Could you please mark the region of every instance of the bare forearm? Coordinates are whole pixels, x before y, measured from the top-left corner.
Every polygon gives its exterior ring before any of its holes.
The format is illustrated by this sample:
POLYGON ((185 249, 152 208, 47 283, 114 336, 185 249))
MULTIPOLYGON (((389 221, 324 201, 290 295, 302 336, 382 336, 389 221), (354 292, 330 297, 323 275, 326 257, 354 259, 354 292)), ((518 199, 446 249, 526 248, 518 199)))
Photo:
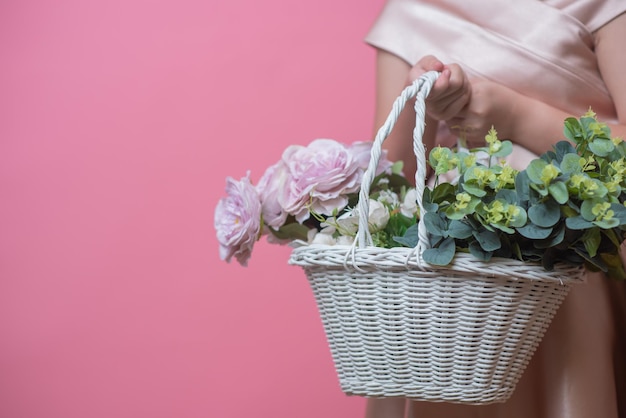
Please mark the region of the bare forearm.
MULTIPOLYGON (((556 108, 537 100, 519 94, 503 87, 499 100, 508 100, 511 106, 501 105, 496 107, 500 110, 494 112, 493 123, 501 138, 507 138, 537 154, 540 154, 552 148, 555 143, 564 138, 563 131, 563 121, 569 117, 579 117, 583 115, 575 115, 556 108)), ((622 124, 609 124, 613 136, 626 137, 626 126, 622 124)))

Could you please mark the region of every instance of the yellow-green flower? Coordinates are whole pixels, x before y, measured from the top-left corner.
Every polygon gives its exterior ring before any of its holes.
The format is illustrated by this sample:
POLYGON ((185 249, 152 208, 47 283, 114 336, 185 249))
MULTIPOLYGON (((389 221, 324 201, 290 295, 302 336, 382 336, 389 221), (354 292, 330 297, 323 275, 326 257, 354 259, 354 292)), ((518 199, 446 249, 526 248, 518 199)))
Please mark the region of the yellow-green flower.
POLYGON ((552 164, 548 164, 543 168, 540 179, 547 185, 553 180, 560 174, 560 170, 554 165, 552 164))
POLYGON ((446 173, 451 170, 457 167, 458 162, 458 158, 455 157, 450 149, 445 147, 438 146, 433 148, 429 156, 429 162, 435 171, 436 176, 437 175, 446 173))
POLYGON ((581 157, 579 161, 579 164, 582 169, 582 171, 592 171, 596 169, 595 161, 593 156, 588 156, 588 158, 581 157))
POLYGON ((456 210, 462 210, 466 208, 471 200, 472 196, 467 193, 463 192, 462 193, 458 193, 456 196, 456 201, 454 204, 456 210))
POLYGON ((605 123, 595 122, 589 123, 589 127, 592 131, 594 135, 600 136, 604 135, 604 132, 607 126, 605 123))
POLYGON ((521 209, 520 207, 513 205, 508 205, 506 213, 504 214, 506 219, 505 225, 507 225, 507 226, 515 219, 520 215, 521 209))
POLYGON ((496 181, 495 190, 497 191, 501 189, 507 188, 514 185, 515 179, 516 173, 517 175, 517 170, 513 169, 510 165, 502 165, 502 171, 498 175, 496 181))
POLYGON ((586 176, 579 174, 575 174, 571 176, 570 181, 569 181, 571 186, 576 190, 580 190, 582 185, 587 178, 586 176))
POLYGON ((474 173, 473 173, 479 184, 484 185, 490 184, 492 182, 496 180, 496 175, 491 169, 484 167, 478 166, 474 168, 474 173))
POLYGON ((497 224, 501 222, 505 218, 505 214, 506 210, 504 206, 503 202, 499 201, 500 200, 495 200, 485 207, 485 211, 487 215, 486 217, 486 221, 491 224, 497 224))
POLYGON ((605 185, 609 193, 614 194, 621 192, 621 187, 620 187, 622 180, 621 176, 614 176, 611 181, 605 182, 605 185))
POLYGON ((476 163, 477 158, 475 154, 469 154, 463 158, 463 165, 468 168, 471 167, 473 167, 476 163))
POLYGON ((594 205, 592 209, 592 212, 595 217, 595 221, 601 222, 602 221, 607 221, 613 218, 614 214, 614 211, 610 209, 611 205, 609 202, 601 202, 594 205))
POLYGON ((583 116, 584 117, 590 117, 595 119, 596 117, 596 113, 593 111, 591 107, 589 107, 587 111, 583 116))
POLYGON ((620 159, 615 161, 613 161, 609 163, 609 167, 616 173, 616 175, 622 176, 626 175, 626 160, 623 158, 620 159))
POLYGON ((568 188, 572 194, 578 194, 579 198, 587 200, 589 199, 604 198, 609 191, 609 187, 605 183, 582 174, 572 175, 568 183, 568 188))
POLYGON ((496 153, 500 150, 502 146, 502 142, 498 139, 497 134, 497 132, 493 126, 492 126, 488 133, 485 137, 485 140, 488 145, 488 152, 491 156, 492 155, 496 153))

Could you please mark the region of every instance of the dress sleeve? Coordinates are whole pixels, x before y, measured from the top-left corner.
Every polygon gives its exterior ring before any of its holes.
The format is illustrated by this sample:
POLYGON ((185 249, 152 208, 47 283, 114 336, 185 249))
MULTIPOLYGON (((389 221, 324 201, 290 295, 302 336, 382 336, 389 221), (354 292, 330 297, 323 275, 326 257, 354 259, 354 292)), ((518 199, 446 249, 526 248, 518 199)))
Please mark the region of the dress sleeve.
POLYGON ((414 65, 416 57, 424 55, 423 53, 419 54, 413 51, 416 46, 410 36, 407 36, 407 29, 411 27, 411 23, 405 21, 412 7, 411 0, 388 0, 374 23, 365 37, 365 42, 374 47, 390 52, 406 61, 411 65, 414 65))

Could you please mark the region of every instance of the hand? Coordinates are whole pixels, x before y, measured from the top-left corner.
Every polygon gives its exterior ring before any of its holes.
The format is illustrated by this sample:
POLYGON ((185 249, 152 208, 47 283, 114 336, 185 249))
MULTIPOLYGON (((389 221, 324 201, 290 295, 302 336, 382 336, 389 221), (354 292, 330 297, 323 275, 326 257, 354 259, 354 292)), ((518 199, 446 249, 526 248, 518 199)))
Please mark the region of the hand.
POLYGON ((426 99, 426 111, 428 115, 437 120, 442 120, 446 121, 459 116, 459 112, 467 106, 470 101, 471 95, 471 86, 468 78, 466 74, 460 66, 456 64, 445 65, 434 56, 428 55, 419 60, 417 64, 410 70, 409 77, 411 82, 415 80, 427 71, 437 71, 441 73, 439 77, 433 86, 429 95, 426 99))
POLYGON ((471 99, 464 108, 451 118, 446 120, 447 127, 466 143, 469 148, 484 146, 485 142, 485 136, 492 126, 498 131, 499 139, 511 139, 516 104, 524 99, 521 95, 495 82, 481 79, 471 79, 471 99))

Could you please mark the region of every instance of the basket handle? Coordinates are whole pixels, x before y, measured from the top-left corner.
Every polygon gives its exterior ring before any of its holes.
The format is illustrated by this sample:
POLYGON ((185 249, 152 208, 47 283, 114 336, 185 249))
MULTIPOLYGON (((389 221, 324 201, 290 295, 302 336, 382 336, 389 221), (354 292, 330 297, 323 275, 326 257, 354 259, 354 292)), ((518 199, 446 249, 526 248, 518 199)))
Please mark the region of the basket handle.
POLYGON ((378 131, 373 143, 368 167, 363 177, 358 204, 359 224, 355 242, 359 248, 374 246, 368 224, 369 210, 369 195, 371 185, 375 177, 376 171, 381 155, 383 142, 389 135, 408 100, 415 97, 416 124, 413 133, 413 148, 417 163, 415 178, 417 197, 416 202, 420 210, 421 215, 418 224, 418 234, 419 240, 416 249, 418 255, 429 246, 428 236, 423 221, 425 211, 422 203, 422 199, 425 186, 426 168, 425 148, 423 142, 423 136, 425 124, 425 100, 440 73, 433 71, 428 71, 404 89, 400 95, 394 102, 391 111, 382 127, 378 131))

